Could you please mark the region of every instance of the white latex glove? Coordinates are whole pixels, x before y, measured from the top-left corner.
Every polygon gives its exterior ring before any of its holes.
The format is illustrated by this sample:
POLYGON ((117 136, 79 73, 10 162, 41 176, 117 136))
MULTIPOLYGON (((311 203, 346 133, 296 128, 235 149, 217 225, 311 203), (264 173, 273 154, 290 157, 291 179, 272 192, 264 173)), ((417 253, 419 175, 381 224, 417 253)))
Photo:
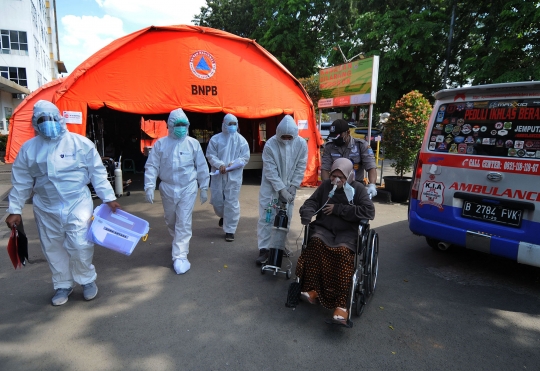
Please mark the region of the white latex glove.
POLYGON ((153 189, 150 188, 145 191, 146 197, 146 201, 149 203, 153 204, 154 198, 154 189, 153 189))
POLYGON ((283 189, 279 191, 280 199, 281 200, 286 202, 291 203, 294 201, 294 197, 286 188, 283 189))
POLYGON ((367 187, 367 192, 373 199, 377 194, 376 186, 377 185, 369 183, 367 187))
POLYGON ((208 198, 207 194, 207 190, 206 188, 202 188, 201 190, 200 188, 200 199, 201 205, 205 203, 206 202, 208 198))
POLYGON ((297 189, 294 185, 290 185, 287 190, 293 197, 295 197, 297 189))

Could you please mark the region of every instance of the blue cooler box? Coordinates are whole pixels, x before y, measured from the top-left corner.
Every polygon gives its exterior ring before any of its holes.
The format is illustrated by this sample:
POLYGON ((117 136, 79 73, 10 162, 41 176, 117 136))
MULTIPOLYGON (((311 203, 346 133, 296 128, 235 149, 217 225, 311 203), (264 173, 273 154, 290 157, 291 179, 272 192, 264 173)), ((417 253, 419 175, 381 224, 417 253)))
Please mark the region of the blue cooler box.
POLYGON ((146 221, 122 210, 118 209, 115 214, 107 204, 103 204, 95 208, 93 215, 94 219, 88 231, 88 240, 107 248, 129 256, 133 251, 141 237, 145 236, 144 241, 149 230, 149 223, 146 221))

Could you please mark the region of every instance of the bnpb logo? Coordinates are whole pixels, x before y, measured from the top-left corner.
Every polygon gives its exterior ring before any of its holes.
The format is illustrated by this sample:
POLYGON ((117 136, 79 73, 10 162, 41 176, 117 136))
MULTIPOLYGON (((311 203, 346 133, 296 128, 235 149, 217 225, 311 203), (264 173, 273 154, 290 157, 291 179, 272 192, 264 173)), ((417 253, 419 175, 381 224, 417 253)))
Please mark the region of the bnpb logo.
POLYGON ((214 57, 209 53, 205 51, 199 50, 192 54, 190 58, 190 68, 193 74, 197 77, 201 79, 208 79, 212 77, 215 73, 216 69, 216 63, 214 57))

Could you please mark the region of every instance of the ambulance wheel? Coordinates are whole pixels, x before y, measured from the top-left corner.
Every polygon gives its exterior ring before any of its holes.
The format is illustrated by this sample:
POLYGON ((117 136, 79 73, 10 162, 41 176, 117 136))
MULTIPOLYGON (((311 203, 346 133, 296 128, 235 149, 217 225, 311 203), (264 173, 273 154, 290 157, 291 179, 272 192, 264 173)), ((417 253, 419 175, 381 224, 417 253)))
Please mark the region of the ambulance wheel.
POLYGON ((289 268, 286 272, 286 279, 290 279, 291 277, 291 271, 289 268))

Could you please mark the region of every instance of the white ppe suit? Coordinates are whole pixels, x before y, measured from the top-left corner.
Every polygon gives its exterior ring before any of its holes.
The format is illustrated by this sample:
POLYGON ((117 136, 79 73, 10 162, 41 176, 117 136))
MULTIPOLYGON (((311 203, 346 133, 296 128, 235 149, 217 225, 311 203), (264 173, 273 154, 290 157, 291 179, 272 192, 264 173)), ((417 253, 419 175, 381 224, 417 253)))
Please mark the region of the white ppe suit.
POLYGON ((156 187, 157 176, 161 179, 159 187, 163 205, 165 221, 170 234, 173 238, 172 247, 172 259, 186 259, 189 252, 189 244, 192 234, 192 214, 197 194, 197 185, 205 194, 208 187, 209 179, 209 170, 201 146, 197 140, 187 135, 179 139, 174 133, 174 125, 178 122, 190 123, 182 109, 176 109, 170 113, 167 123, 169 136, 158 139, 152 148, 145 166, 145 191, 153 192, 156 187))
MULTIPOLYGON (((266 143, 262 154, 263 166, 262 177, 259 198, 258 243, 258 249, 267 249, 271 248, 270 243, 272 235, 272 231, 276 210, 272 210, 271 223, 266 222, 266 211, 270 202, 279 198, 279 190, 288 189, 292 186, 298 190, 303 179, 307 161, 307 145, 305 139, 298 136, 298 128, 292 116, 286 115, 281 121, 276 129, 276 135, 270 138, 266 143), (291 140, 285 140, 281 139, 281 135, 290 135, 294 138, 291 140)), ((288 204, 288 209, 287 213, 289 221, 289 226, 292 219, 294 200, 288 204)))
POLYGON ((95 246, 86 237, 93 212, 93 203, 90 191, 87 185, 91 182, 99 198, 106 202, 117 200, 107 177, 107 173, 102 161, 92 142, 83 136, 68 132, 64 120, 60 115, 57 107, 48 101, 40 100, 35 104, 32 119, 33 127, 39 135, 25 142, 22 146, 12 167, 12 189, 9 196, 8 214, 21 214, 25 203, 34 191, 33 208, 43 253, 48 261, 55 290, 61 288, 67 289, 74 286, 74 282, 83 285, 93 282, 97 276, 92 261, 95 246), (54 116, 56 122, 60 122, 61 127, 58 138, 50 139, 39 133, 37 123, 39 118, 46 115, 54 116))
MULTIPOLYGON (((211 195, 211 203, 217 216, 223 219, 223 229, 225 233, 230 233, 234 234, 237 228, 240 217, 240 208, 239 195, 242 182, 243 171, 243 167, 235 169, 224 174, 220 173, 212 176, 210 185, 211 195)), ((222 166, 226 167, 235 161, 244 165, 248 163, 250 156, 249 146, 245 138, 237 132, 233 133, 229 133, 227 129, 229 122, 235 122, 238 126, 238 120, 233 114, 228 114, 223 118, 222 132, 212 136, 209 142, 206 153, 206 157, 211 166, 211 173, 217 170, 222 166)))

